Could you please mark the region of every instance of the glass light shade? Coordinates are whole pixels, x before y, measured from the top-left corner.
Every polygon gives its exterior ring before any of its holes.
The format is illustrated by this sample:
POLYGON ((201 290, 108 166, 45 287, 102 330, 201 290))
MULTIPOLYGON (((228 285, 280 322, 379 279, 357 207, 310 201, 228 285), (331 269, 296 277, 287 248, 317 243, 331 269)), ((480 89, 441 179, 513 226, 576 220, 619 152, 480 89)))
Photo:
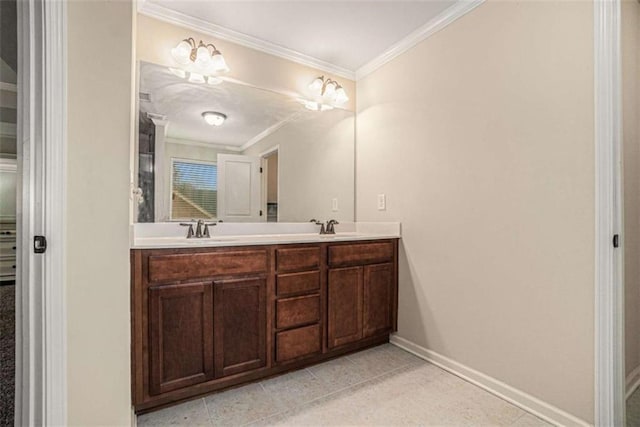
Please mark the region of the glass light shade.
POLYGON ((335 102, 341 104, 347 102, 349 99, 345 91, 342 87, 339 87, 335 92, 335 102))
POLYGON ((210 75, 207 79, 207 83, 210 85, 217 85, 223 82, 223 80, 217 77, 211 76, 210 75))
POLYGON ((183 39, 176 47, 171 50, 171 53, 174 59, 179 63, 184 65, 189 63, 191 50, 192 48, 190 43, 184 40, 183 39))
POLYGON ((309 89, 315 92, 319 92, 320 91, 322 87, 324 82, 323 78, 319 77, 315 79, 314 79, 310 85, 309 84, 309 89))
POLYGON ((223 124, 227 117, 227 116, 221 113, 209 111, 207 112, 202 113, 202 116, 206 122, 208 124, 212 126, 219 126, 223 124))
POLYGON ((333 82, 326 84, 325 91, 323 95, 323 96, 332 100, 335 98, 336 90, 336 84, 333 82))
POLYGON ((180 78, 186 78, 186 71, 182 69, 178 68, 171 68, 170 66, 169 70, 171 73, 180 78))
POLYGON ((206 81, 205 80, 204 76, 198 73, 191 72, 189 76, 188 81, 194 83, 203 83, 206 81))
POLYGON ((226 63, 225 59, 219 51, 215 51, 211 57, 211 61, 213 68, 216 72, 228 72, 229 68, 226 63))
POLYGON ((211 56, 207 47, 201 46, 197 48, 196 54, 195 65, 203 70, 207 69, 211 61, 211 56))

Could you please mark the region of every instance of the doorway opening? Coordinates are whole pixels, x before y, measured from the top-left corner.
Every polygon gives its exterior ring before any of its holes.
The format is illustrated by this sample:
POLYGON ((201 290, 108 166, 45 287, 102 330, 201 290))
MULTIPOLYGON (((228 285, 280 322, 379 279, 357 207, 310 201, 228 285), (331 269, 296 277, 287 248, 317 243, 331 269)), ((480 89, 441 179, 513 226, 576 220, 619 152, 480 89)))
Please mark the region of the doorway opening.
POLYGON ((278 222, 279 185, 278 162, 278 147, 274 147, 273 149, 261 155, 263 192, 262 190, 263 209, 266 213, 266 222, 278 222))

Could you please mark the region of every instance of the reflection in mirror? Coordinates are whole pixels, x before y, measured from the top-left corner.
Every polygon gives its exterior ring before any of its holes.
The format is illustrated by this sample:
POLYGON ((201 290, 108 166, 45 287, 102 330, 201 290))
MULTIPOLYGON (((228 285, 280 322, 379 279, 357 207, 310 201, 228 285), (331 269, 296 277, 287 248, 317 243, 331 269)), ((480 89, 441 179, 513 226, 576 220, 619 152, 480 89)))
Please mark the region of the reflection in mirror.
POLYGON ((346 110, 310 111, 300 100, 278 93, 231 81, 223 81, 216 85, 191 83, 173 74, 167 67, 141 62, 139 78, 139 120, 137 169, 138 189, 137 218, 139 222, 181 221, 194 219, 219 220, 235 222, 302 222, 314 218, 354 221, 354 114, 346 110))

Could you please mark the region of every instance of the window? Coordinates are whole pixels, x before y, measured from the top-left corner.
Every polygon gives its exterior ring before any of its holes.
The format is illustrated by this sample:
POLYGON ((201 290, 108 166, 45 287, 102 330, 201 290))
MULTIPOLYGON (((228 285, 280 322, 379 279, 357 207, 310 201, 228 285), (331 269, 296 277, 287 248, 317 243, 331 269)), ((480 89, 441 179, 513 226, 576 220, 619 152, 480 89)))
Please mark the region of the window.
POLYGON ((217 165, 213 163, 192 160, 172 159, 171 184, 171 220, 190 219, 215 219, 217 214, 217 165))

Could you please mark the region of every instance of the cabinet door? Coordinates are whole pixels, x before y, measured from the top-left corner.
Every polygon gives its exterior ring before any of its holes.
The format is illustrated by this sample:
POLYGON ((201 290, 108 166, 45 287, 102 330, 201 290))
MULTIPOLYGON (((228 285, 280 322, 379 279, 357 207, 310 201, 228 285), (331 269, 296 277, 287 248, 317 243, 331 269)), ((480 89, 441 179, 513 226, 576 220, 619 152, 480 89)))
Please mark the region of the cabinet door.
POLYGON ((194 283, 149 288, 150 378, 150 395, 158 394, 210 380, 214 377, 213 326, 213 292, 211 283, 194 283))
POLYGON ((332 348, 356 341, 362 338, 363 329, 362 325, 363 303, 363 267, 358 267, 330 269, 328 275, 328 347, 332 348))
POLYGON ((381 264, 366 266, 364 269, 364 290, 363 317, 364 337, 368 337, 391 332, 392 325, 393 283, 393 265, 390 263, 381 264))
POLYGON ((255 278, 243 278, 215 281, 214 316, 215 365, 216 377, 226 376, 266 366, 266 278, 262 277, 255 278))

